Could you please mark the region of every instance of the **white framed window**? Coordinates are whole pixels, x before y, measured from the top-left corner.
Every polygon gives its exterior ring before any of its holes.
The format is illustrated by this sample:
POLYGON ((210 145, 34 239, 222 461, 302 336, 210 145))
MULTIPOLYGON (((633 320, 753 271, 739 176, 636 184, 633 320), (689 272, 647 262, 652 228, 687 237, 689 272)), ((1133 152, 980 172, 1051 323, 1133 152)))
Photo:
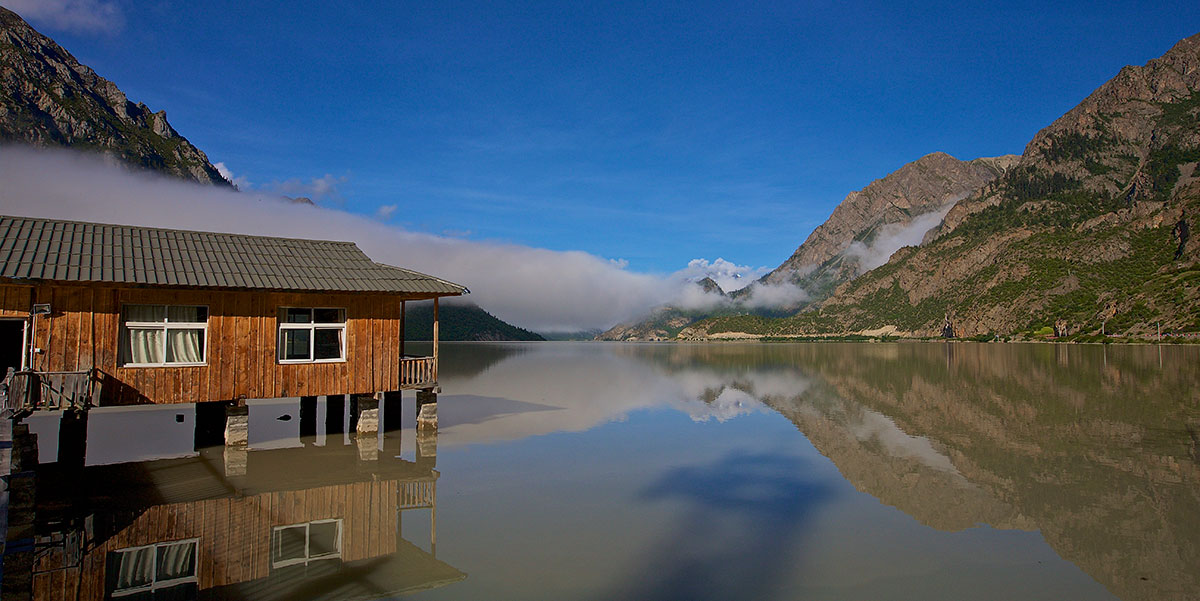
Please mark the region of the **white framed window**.
POLYGON ((278 311, 278 324, 279 329, 277 358, 280 363, 337 362, 346 360, 345 344, 346 334, 346 310, 342 308, 311 308, 281 307, 278 311))
POLYGON ((307 564, 312 561, 341 558, 342 519, 327 519, 292 525, 272 528, 271 553, 272 567, 276 568, 300 564, 307 564))
POLYGON ((153 305, 131 304, 122 306, 120 349, 122 366, 171 366, 204 365, 205 361, 209 311, 207 306, 183 305, 153 305))
POLYGON ((115 572, 107 575, 112 587, 112 597, 120 597, 175 586, 181 584, 198 582, 197 575, 198 538, 154 544, 115 551, 114 556, 109 565, 115 572))

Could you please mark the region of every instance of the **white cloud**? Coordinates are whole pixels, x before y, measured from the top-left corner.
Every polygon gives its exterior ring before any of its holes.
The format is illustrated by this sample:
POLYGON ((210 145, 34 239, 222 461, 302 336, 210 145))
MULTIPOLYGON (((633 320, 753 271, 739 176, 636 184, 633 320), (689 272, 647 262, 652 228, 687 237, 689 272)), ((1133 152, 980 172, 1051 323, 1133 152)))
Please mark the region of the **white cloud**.
POLYGON ((743 306, 750 308, 786 308, 795 307, 799 304, 809 299, 809 294, 802 288, 791 283, 765 284, 756 281, 751 285, 749 296, 742 301, 743 306))
POLYGON ((305 197, 315 200, 327 200, 342 201, 342 196, 338 187, 347 181, 346 177, 338 177, 331 174, 325 174, 324 176, 310 179, 306 181, 298 178, 294 178, 281 182, 276 182, 266 187, 266 189, 280 194, 295 197, 305 197))
POLYGON ((108 2, 101 0, 3 0, 0 4, 22 16, 26 20, 55 29, 84 33, 105 33, 112 34, 120 32, 124 25, 124 16, 115 2, 108 2))
POLYGON ((391 204, 389 205, 381 205, 376 212, 377 216, 385 220, 390 219, 398 209, 398 204, 391 204))
POLYGON ((891 256, 902 247, 919 245, 927 232, 938 225, 957 201, 956 199, 936 211, 920 215, 907 224, 888 224, 880 228, 876 236, 869 245, 854 240, 843 253, 847 256, 859 258, 858 275, 862 274, 886 263, 891 256))
POLYGON ((746 309, 777 308, 789 308, 809 299, 808 292, 791 283, 765 284, 758 280, 771 270, 765 267, 753 268, 742 266, 719 258, 711 263, 704 259, 693 259, 686 268, 672 274, 672 278, 685 282, 678 296, 672 301, 671 305, 687 310, 709 310, 724 306, 746 309), (748 293, 735 299, 706 291, 698 285, 685 285, 696 281, 710 276, 726 293, 745 288, 748 293))
POLYGON ((224 162, 217 162, 214 165, 220 175, 233 184, 237 189, 247 191, 251 189, 252 185, 246 176, 239 176, 235 177, 234 173, 230 170, 224 162))
POLYGON ((754 268, 741 265, 719 258, 711 262, 704 258, 692 259, 685 268, 676 272, 673 276, 690 281, 698 281, 708 277, 712 279, 727 293, 746 287, 770 271, 767 267, 754 268))
POLYGON ((8 214, 252 234, 355 241, 372 259, 431 273, 470 287, 473 300, 497 316, 516 325, 541 331, 564 331, 607 327, 639 316, 679 295, 681 283, 671 278, 628 271, 605 258, 579 251, 561 252, 509 244, 478 242, 417 233, 344 211, 313 206, 288 204, 267 193, 237 191, 194 184, 121 168, 96 155, 60 150, 40 150, 18 146, 0 146, 0 212, 8 214))

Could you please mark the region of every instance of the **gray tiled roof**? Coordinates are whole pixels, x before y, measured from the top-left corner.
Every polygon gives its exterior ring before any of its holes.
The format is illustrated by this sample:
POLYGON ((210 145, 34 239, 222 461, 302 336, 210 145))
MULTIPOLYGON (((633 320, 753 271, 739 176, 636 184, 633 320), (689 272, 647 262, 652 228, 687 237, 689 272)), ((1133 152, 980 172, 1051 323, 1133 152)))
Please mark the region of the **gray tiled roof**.
POLYGON ((428 295, 459 295, 467 292, 465 287, 438 278, 372 261, 353 242, 325 241, 177 230, 20 217, 0 216, 0 279, 84 282, 107 282, 123 284, 335 292, 374 292, 428 295))

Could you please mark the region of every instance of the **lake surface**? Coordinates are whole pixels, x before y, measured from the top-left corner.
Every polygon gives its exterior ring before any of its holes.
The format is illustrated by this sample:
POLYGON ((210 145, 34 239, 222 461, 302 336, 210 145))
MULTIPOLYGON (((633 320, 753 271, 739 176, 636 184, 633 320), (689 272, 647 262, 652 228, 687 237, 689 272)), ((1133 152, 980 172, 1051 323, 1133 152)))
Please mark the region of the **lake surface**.
POLYGON ((196 448, 194 407, 98 410, 89 417, 86 461, 55 460, 58 420, 31 417, 43 464, 6 478, 9 527, 2 574, 7 592, 27 585, 38 598, 413 599, 1200 599, 1200 347, 916 343, 710 344, 443 344, 437 434, 415 431, 413 399, 384 408, 384 421, 403 426, 366 440, 349 433, 336 405, 318 402, 316 436, 301 436, 297 399, 251 402, 248 449, 196 448))

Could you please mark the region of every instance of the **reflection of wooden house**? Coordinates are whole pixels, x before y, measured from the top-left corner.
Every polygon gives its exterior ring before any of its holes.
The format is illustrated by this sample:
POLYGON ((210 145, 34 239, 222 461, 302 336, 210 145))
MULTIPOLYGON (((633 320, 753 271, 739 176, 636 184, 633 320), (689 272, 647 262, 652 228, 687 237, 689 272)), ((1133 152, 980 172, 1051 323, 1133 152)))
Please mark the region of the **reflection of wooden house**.
POLYGON ((185 231, 16 217, 0 217, 0 379, 10 367, 27 374, 11 384, 27 400, 82 402, 89 393, 101 404, 174 403, 372 393, 437 387, 437 298, 465 294, 466 288, 438 278, 372 261, 352 243, 185 231), (435 303, 433 356, 404 356, 403 323, 406 301, 430 299, 435 303))
POLYGON ((244 475, 224 475, 219 448, 194 458, 86 468, 68 485, 56 465, 42 465, 38 479, 39 533, 32 585, 34 599, 121 599, 188 598, 211 599, 375 599, 440 586, 466 578, 462 572, 436 559, 435 528, 431 527, 430 553, 401 537, 401 512, 412 507, 427 507, 435 520, 437 473, 429 460, 407 461, 391 458, 362 462, 354 445, 249 451, 244 475), (70 508, 73 503, 72 489, 89 491, 82 514, 70 508))

